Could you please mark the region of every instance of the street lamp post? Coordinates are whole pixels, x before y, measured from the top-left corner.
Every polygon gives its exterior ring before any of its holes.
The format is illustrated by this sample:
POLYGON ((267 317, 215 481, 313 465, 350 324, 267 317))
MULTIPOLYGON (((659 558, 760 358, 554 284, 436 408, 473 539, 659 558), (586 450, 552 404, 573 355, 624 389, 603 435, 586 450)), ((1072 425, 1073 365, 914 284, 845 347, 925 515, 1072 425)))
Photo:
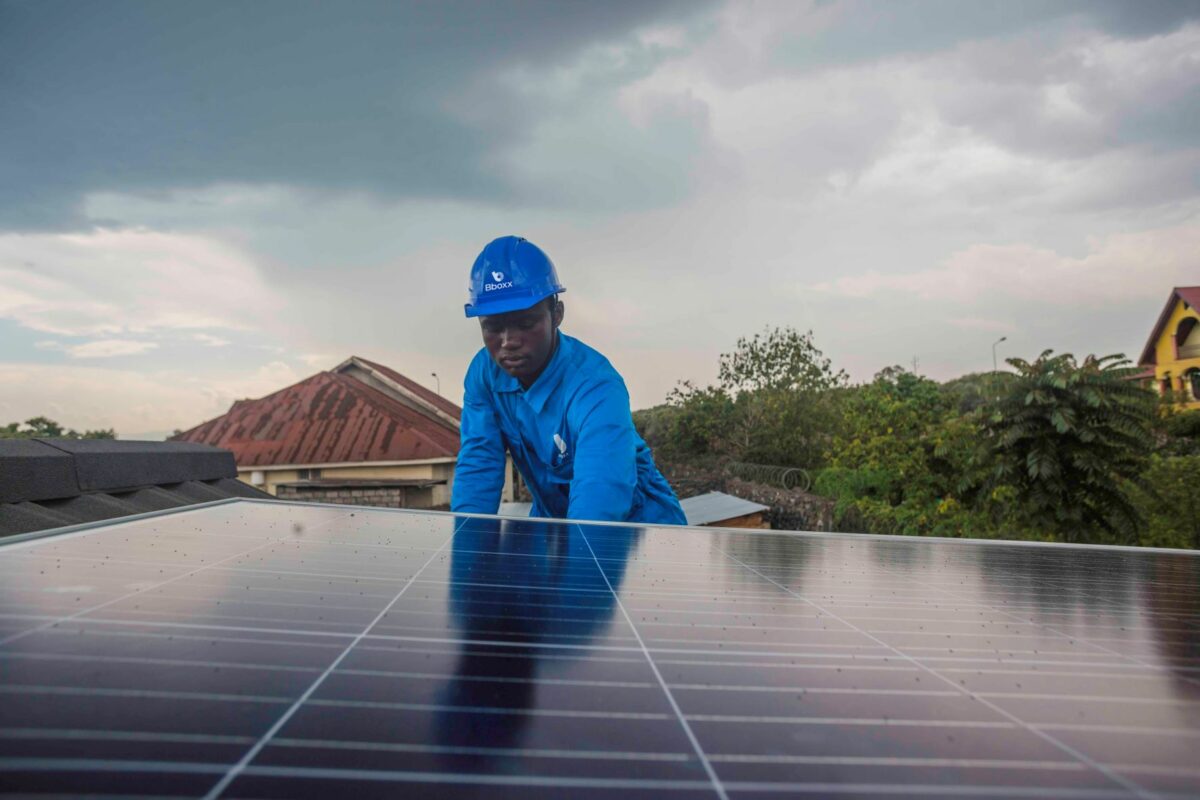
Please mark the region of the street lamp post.
POLYGON ((437 392, 440 397, 440 379, 435 371, 430 374, 436 381, 437 392))
POLYGON ((996 349, 997 345, 1007 340, 1005 335, 992 344, 993 364, 993 371, 989 378, 989 382, 996 402, 999 402, 999 395, 997 390, 996 379, 998 370, 996 349))

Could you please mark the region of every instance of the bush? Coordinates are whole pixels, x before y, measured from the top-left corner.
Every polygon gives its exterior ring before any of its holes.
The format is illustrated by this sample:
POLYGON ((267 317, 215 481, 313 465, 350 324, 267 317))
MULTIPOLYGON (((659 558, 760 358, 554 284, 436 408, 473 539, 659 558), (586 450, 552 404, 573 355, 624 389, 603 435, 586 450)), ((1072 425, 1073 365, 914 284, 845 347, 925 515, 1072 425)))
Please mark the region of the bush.
POLYGON ((1138 538, 1137 543, 1144 546, 1200 549, 1200 456, 1179 456, 1171 457, 1155 456, 1144 474, 1141 486, 1131 484, 1127 487, 1131 500, 1147 523, 1138 538))

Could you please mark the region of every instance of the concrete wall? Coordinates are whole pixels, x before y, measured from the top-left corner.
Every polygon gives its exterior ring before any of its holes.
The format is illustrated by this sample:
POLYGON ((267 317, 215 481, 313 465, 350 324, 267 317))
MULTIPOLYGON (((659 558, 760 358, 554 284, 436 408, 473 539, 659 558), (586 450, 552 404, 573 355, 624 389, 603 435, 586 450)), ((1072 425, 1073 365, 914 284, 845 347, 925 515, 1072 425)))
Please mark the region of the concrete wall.
POLYGON ((276 496, 282 500, 331 503, 336 504, 398 508, 428 509, 434 506, 432 488, 400 487, 361 487, 279 486, 276 496))
MULTIPOLYGON (((435 486, 425 491, 430 494, 428 503, 422 507, 449 506, 455 467, 455 462, 443 463, 383 466, 379 465, 345 465, 320 468, 320 478, 325 479, 395 479, 446 480, 445 484, 435 486)), ((262 470, 266 484, 256 487, 278 497, 277 484, 294 482, 301 479, 299 470, 262 470)), ((505 472, 506 478, 501 502, 513 501, 512 463, 510 458, 505 472)), ((255 469, 238 467, 238 478, 244 482, 253 485, 250 478, 255 469)))

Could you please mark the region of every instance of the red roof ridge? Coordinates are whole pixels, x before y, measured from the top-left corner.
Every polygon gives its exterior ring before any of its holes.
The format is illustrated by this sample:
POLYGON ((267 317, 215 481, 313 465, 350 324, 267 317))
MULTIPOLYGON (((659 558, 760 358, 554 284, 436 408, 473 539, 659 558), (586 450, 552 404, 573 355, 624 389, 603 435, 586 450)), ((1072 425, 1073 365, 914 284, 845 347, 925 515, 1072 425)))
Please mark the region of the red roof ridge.
POLYGON ((237 399, 226 413, 190 429, 173 438, 225 447, 234 452, 240 468, 289 464, 413 461, 455 457, 459 445, 458 420, 449 410, 461 411, 449 401, 436 405, 410 387, 411 381, 390 370, 385 374, 373 364, 352 357, 335 369, 320 372, 257 399, 237 399))
POLYGON ((1155 346, 1169 317, 1177 299, 1194 308, 1200 308, 1200 286, 1185 286, 1183 287, 1173 287, 1166 303, 1156 322, 1138 363, 1141 366, 1156 364, 1155 346))

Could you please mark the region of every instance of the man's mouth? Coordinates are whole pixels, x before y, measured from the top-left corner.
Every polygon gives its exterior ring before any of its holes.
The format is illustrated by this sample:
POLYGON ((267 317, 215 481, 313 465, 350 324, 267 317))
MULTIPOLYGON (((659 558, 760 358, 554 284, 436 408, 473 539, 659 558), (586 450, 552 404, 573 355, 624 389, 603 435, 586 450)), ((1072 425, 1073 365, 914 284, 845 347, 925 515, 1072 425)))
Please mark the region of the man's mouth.
POLYGON ((526 363, 528 359, 524 357, 503 357, 499 360, 502 367, 508 370, 517 369, 526 363))

